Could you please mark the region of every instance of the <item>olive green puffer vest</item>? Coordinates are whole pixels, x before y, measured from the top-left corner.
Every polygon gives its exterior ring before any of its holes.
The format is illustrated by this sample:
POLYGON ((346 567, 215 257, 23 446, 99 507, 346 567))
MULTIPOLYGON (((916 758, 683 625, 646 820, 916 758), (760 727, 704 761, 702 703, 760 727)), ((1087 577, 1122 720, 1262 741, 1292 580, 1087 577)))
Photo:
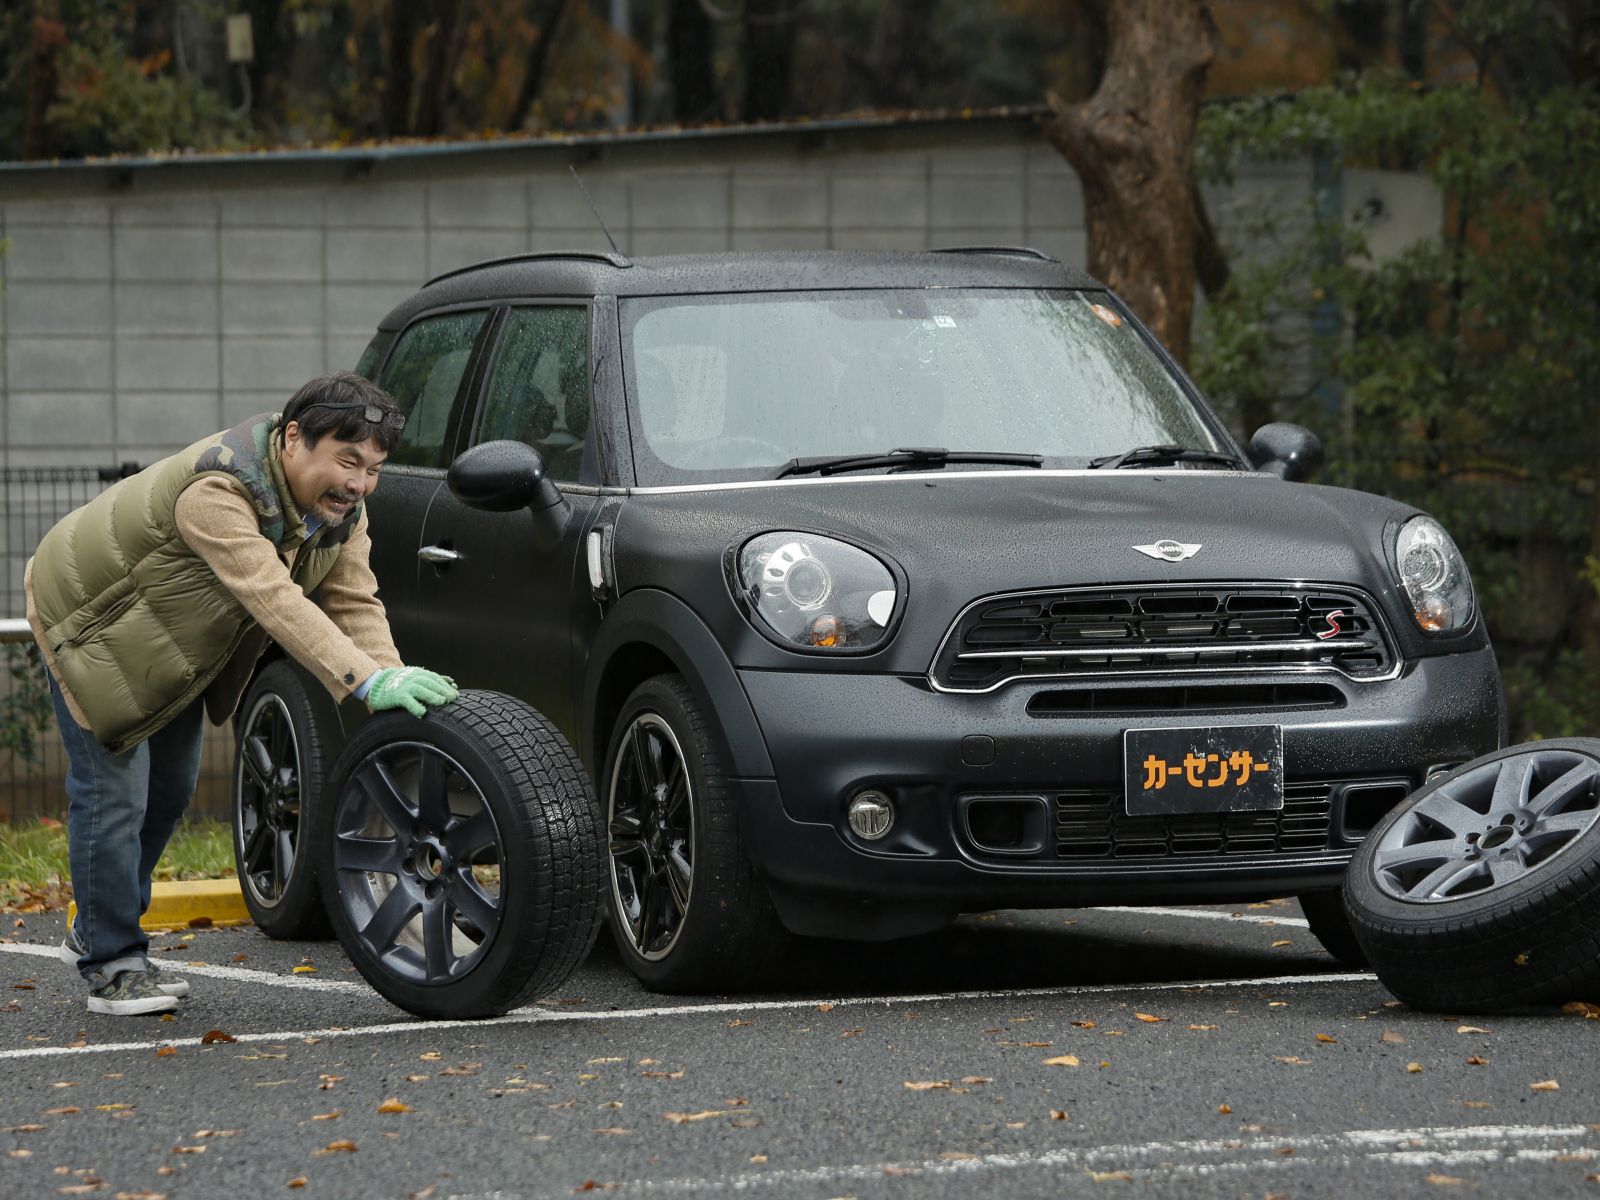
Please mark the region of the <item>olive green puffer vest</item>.
POLYGON ((202 695, 256 623, 203 560, 179 536, 175 522, 175 503, 187 487, 208 476, 221 475, 254 503, 262 534, 282 552, 304 545, 295 558, 292 577, 308 595, 326 576, 360 517, 360 506, 336 526, 320 528, 309 540, 282 471, 276 434, 278 414, 262 414, 191 446, 118 483, 56 524, 40 543, 33 560, 31 586, 36 610, 59 675, 101 743, 119 754, 155 733, 202 695))

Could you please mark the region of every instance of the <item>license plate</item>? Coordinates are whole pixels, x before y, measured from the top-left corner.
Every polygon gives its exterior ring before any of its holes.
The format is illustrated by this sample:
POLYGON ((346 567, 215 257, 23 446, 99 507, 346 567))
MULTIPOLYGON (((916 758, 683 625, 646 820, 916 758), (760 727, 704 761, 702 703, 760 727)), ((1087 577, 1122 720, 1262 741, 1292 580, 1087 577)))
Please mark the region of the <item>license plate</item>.
POLYGON ((1143 729, 1124 731, 1124 753, 1126 810, 1130 816, 1282 810, 1283 804, 1283 751, 1280 725, 1209 728, 1143 729))

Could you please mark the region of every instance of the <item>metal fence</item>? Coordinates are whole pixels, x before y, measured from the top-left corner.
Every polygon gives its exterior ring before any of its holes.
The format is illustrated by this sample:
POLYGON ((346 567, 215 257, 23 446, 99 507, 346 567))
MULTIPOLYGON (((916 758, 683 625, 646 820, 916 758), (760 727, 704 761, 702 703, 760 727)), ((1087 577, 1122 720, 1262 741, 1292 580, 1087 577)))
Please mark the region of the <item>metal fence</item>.
MULTIPOLYGON (((43 687, 43 669, 31 637, 21 620, 25 615, 24 570, 40 539, 59 519, 140 467, 136 462, 112 466, 9 468, 0 471, 0 562, 4 563, 6 603, 0 617, 0 638, 7 669, 0 677, 0 821, 44 816, 64 819, 67 802, 63 784, 67 761, 43 687)), ((226 819, 232 766, 232 740, 230 728, 207 727, 199 785, 189 815, 226 819)))

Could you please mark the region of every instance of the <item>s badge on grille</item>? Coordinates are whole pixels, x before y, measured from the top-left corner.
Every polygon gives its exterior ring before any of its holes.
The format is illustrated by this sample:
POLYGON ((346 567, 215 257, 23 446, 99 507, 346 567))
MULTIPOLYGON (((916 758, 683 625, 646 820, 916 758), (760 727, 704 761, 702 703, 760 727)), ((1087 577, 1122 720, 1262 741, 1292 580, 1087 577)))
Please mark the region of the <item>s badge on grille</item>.
POLYGON ((1137 545, 1132 548, 1152 558, 1173 562, 1183 561, 1191 557, 1201 549, 1201 544, 1187 544, 1168 539, 1164 539, 1147 545, 1137 545))

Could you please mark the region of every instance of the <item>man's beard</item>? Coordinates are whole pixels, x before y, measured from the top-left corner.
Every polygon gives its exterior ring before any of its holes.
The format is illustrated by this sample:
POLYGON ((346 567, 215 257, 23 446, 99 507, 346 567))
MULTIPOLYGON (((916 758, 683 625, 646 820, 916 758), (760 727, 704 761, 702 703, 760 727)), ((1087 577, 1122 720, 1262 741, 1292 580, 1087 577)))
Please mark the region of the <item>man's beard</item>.
POLYGON ((335 522, 343 520, 360 499, 355 494, 331 490, 321 496, 316 506, 319 516, 326 522, 335 522), (343 502, 349 506, 343 509, 336 508, 335 504, 343 502))

